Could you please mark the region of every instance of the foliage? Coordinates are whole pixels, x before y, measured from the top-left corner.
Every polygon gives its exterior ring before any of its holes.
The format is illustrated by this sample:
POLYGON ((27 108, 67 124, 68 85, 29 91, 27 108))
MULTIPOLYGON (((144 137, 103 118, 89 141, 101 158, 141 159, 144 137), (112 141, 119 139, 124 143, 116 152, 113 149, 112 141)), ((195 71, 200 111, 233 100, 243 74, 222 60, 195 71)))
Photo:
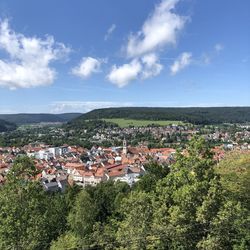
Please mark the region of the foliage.
POLYGON ((0 120, 0 133, 3 132, 11 131, 16 129, 17 126, 15 126, 17 125, 11 122, 5 121, 1 119, 0 120))
POLYGON ((38 171, 37 171, 33 161, 29 158, 26 156, 18 156, 15 160, 15 161, 8 173, 7 178, 10 184, 11 183, 18 184, 18 182, 22 182, 31 178, 34 178, 37 173, 38 175, 38 171))
POLYGON ((94 234, 98 227, 100 228, 113 216, 118 216, 118 210, 120 206, 122 198, 127 194, 130 190, 129 186, 125 183, 114 183, 109 181, 109 182, 99 184, 95 187, 88 186, 77 195, 74 206, 72 208, 68 218, 68 222, 70 230, 78 237, 80 245, 86 245, 93 243, 92 239, 94 234))
POLYGON ((229 191, 233 199, 240 201, 244 206, 250 210, 250 186, 249 182, 250 178, 250 154, 241 152, 229 152, 226 156, 216 167, 216 171, 221 175, 222 179, 222 184, 225 188, 225 189, 229 191))
POLYGON ((250 245, 249 246, 250 238, 250 222, 249 213, 244 208, 243 210, 240 204, 232 201, 226 201, 220 209, 216 216, 211 220, 209 233, 197 244, 198 249, 210 250, 217 249, 249 249, 250 245))
POLYGON ((89 237, 87 237, 91 234, 93 225, 95 223, 96 219, 96 212, 97 214, 95 203, 94 205, 93 201, 88 193, 84 190, 78 194, 75 204, 73 207, 69 215, 68 220, 68 221, 70 228, 80 240, 81 245, 82 244, 89 244, 89 237))
POLYGON ((123 220, 118 223, 117 240, 118 244, 120 245, 122 249, 146 249, 149 244, 150 244, 147 240, 147 235, 150 235, 150 231, 151 227, 153 213, 152 204, 152 200, 149 193, 140 192, 132 192, 128 198, 122 203, 120 208, 123 220))
POLYGON ((150 192, 155 189, 157 182, 167 176, 170 171, 170 170, 169 166, 162 164, 160 164, 154 161, 151 161, 151 162, 145 165, 146 174, 141 177, 139 182, 135 183, 134 187, 132 187, 136 190, 138 190, 146 192, 150 192))
POLYGON ((35 174, 34 167, 29 158, 18 158, 13 167, 8 175, 7 183, 2 187, 0 189, 0 249, 17 249, 19 250, 48 249, 50 242, 58 237, 66 228, 66 220, 65 211, 67 211, 66 204, 63 196, 59 194, 50 195, 46 193, 38 182, 28 180, 27 177, 31 177, 35 174))
POLYGON ((97 109, 84 114, 75 120, 76 121, 98 119, 106 119, 121 118, 137 120, 148 120, 157 121, 161 120, 174 121, 180 121, 187 122, 195 124, 209 124, 232 123, 241 123, 250 121, 250 107, 207 107, 175 108, 160 108, 138 107, 125 107, 123 108, 115 108, 97 109))
POLYGON ((70 249, 71 250, 75 250, 79 249, 79 239, 71 232, 66 232, 66 233, 60 236, 57 240, 52 242, 52 244, 50 248, 50 250, 66 250, 70 249))
POLYGON ((30 114, 25 113, 21 114, 0 114, 0 119, 4 120, 11 123, 19 124, 31 124, 45 122, 67 122, 78 117, 78 116, 82 114, 78 113, 74 113, 56 114, 30 114))
POLYGON ((96 130, 108 128, 116 127, 118 126, 114 123, 103 120, 83 120, 79 117, 69 122, 66 128, 70 129, 87 130, 96 130))

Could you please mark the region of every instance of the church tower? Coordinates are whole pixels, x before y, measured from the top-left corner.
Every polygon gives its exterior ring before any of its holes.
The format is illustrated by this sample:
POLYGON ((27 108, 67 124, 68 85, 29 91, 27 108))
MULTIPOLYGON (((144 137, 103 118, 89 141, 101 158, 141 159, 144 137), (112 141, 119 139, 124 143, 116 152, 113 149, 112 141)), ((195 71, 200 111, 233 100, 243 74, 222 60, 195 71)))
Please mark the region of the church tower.
POLYGON ((128 150, 127 147, 127 142, 125 138, 124 137, 123 144, 123 154, 126 155, 128 150))

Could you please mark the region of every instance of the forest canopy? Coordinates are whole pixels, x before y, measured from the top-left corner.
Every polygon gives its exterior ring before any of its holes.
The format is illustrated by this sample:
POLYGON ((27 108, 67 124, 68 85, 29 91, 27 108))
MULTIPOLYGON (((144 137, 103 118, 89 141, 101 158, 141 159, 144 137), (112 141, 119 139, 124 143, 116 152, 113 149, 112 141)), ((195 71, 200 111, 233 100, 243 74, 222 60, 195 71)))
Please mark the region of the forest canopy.
POLYGON ((77 122, 83 120, 101 119, 108 118, 120 118, 140 120, 161 120, 180 121, 187 122, 195 124, 210 124, 233 123, 239 123, 250 122, 250 107, 201 107, 179 108, 162 108, 140 107, 125 107, 123 108, 113 108, 97 109, 89 112, 77 118, 72 121, 77 122))

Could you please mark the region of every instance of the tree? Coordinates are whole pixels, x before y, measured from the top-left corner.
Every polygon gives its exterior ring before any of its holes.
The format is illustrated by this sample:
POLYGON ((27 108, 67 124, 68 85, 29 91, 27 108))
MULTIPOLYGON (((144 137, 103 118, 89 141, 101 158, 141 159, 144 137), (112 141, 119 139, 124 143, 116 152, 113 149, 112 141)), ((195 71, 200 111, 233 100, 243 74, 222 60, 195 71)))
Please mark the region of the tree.
POLYGON ((94 201, 90 196, 85 190, 82 190, 78 195, 76 199, 74 207, 71 210, 68 217, 68 221, 70 228, 77 238, 79 238, 79 242, 81 245, 90 244, 89 238, 93 230, 93 226, 96 220, 96 207, 94 201))
POLYGON ((197 244, 197 248, 206 250, 221 249, 234 249, 245 250, 250 248, 250 221, 249 214, 246 209, 243 209, 239 203, 231 201, 226 201, 220 209, 216 216, 211 220, 210 225, 210 229, 206 237, 205 237, 197 244))
MULTIPOLYGON (((93 249, 98 246, 103 246, 103 242, 108 240, 108 237, 114 239, 115 233, 109 234, 107 233, 111 231, 114 232, 113 230, 115 223, 114 223, 120 215, 119 212, 120 205, 123 199, 130 190, 129 184, 119 182, 115 183, 111 181, 101 183, 94 187, 90 186, 85 187, 85 189, 79 192, 77 196, 69 214, 68 219, 69 231, 79 240, 77 240, 80 247, 84 247, 88 246, 88 248, 94 247, 93 249), (105 234, 105 240, 103 239, 105 234)), ((60 245, 66 237, 62 236, 63 238, 58 239, 60 245)), ((57 246, 57 242, 54 242, 53 245, 57 246)))
POLYGON ((66 233, 60 236, 57 240, 52 242, 52 244, 50 248, 50 250, 69 250, 67 249, 75 250, 79 249, 79 239, 71 232, 66 232, 66 233))
POLYGON ((29 250, 38 249, 47 249, 49 246, 52 240, 57 238, 59 234, 63 233, 66 227, 66 219, 64 213, 66 209, 64 199, 60 194, 50 195, 46 193, 38 182, 26 178, 31 177, 36 172, 31 160, 27 158, 18 158, 11 169, 8 175, 7 182, 0 190, 0 249, 29 250))
POLYGON ((121 205, 120 212, 122 216, 123 220, 118 223, 118 229, 116 239, 118 244, 121 248, 119 249, 132 249, 137 250, 149 249, 150 244, 151 234, 152 212, 153 212, 152 207, 152 200, 149 193, 141 192, 132 192, 128 198, 124 199, 121 205))
POLYGON ((217 165, 215 169, 217 173, 221 175, 222 184, 224 188, 228 191, 232 199, 239 201, 250 211, 250 187, 249 183, 250 177, 250 154, 241 152, 229 152, 221 162, 217 165))
POLYGON ((233 217, 230 215, 226 216, 223 221, 223 214, 230 201, 225 192, 221 184, 219 176, 215 173, 212 155, 204 139, 195 137, 190 143, 185 154, 177 153, 176 163, 172 166, 169 174, 163 179, 158 182, 154 198, 153 231, 160 240, 154 244, 157 249, 195 249, 198 247, 202 249, 206 249, 208 241, 212 242, 211 246, 217 246, 213 249, 234 249, 232 243, 238 245, 247 240, 246 225, 243 230, 239 229, 245 224, 244 222, 247 218, 239 204, 237 211, 239 216, 233 217), (224 231, 215 230, 215 225, 221 224, 225 223, 224 231), (225 238, 222 240, 225 234, 230 234, 232 229, 235 234, 230 236, 233 239, 225 238), (211 235, 217 239, 221 239, 211 241, 211 235), (231 225, 226 222, 232 220, 231 225), (234 230, 237 224, 238 229, 234 230))
POLYGON ((25 180, 29 180, 30 178, 34 178, 37 173, 38 175, 38 171, 37 171, 33 161, 29 157, 25 156, 20 156, 16 158, 13 165, 7 175, 8 182, 17 183, 20 181, 22 182, 25 180))
POLYGON ((170 171, 169 166, 160 164, 156 163, 158 162, 151 161, 151 162, 145 165, 146 174, 142 176, 138 182, 134 185, 134 189, 143 191, 148 192, 150 192, 155 189, 156 183, 161 179, 167 176, 167 175, 170 171))

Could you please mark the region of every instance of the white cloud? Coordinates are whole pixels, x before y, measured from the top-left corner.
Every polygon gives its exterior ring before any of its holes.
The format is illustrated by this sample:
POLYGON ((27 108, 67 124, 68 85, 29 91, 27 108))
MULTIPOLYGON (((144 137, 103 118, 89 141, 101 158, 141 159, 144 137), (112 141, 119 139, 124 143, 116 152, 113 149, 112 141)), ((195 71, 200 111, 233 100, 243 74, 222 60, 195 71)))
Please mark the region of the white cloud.
POLYGON ((179 0, 162 0, 160 4, 156 6, 154 11, 143 24, 142 29, 135 34, 130 35, 126 48, 126 52, 128 57, 132 57, 140 56, 147 53, 154 52, 159 49, 167 45, 175 44, 176 42, 178 32, 183 28, 187 18, 173 13, 175 7, 179 0))
POLYGON ((71 72, 75 75, 82 78, 83 79, 85 79, 91 76, 92 74, 100 72, 100 70, 101 64, 105 62, 107 60, 103 59, 98 59, 91 57, 83 57, 81 62, 80 63, 77 67, 73 68, 71 72))
POLYGON ((192 61, 192 54, 188 52, 185 52, 181 54, 174 62, 170 67, 171 74, 174 75, 180 71, 181 70, 188 66, 192 61))
POLYGON ((119 87, 125 87, 130 81, 138 79, 144 80, 158 75, 163 70, 163 66, 160 62, 158 54, 163 47, 169 45, 174 45, 176 42, 178 33, 184 26, 188 18, 175 14, 173 11, 179 0, 162 0, 155 8, 152 14, 147 18, 142 27, 136 34, 132 34, 130 35, 125 49, 127 57, 131 58, 131 62, 122 65, 118 67, 114 65, 107 77, 108 80, 119 87))
POLYGON ((127 85, 130 81, 139 79, 144 80, 151 77, 156 76, 160 73, 164 66, 159 63, 158 55, 151 53, 147 54, 141 58, 135 59, 134 59, 129 63, 118 67, 114 65, 111 70, 107 77, 108 80, 114 84, 121 88, 127 85))
POLYGON ((159 59, 156 54, 152 53, 150 54, 148 54, 142 57, 142 59, 141 59, 144 66, 142 71, 141 76, 142 79, 146 79, 151 77, 156 76, 160 73, 164 66, 159 63, 159 59))
POLYGON ((127 102, 121 102, 103 101, 63 101, 59 102, 55 102, 51 104, 51 108, 50 109, 52 113, 56 113, 73 112, 88 112, 92 110, 101 108, 118 107, 124 107, 133 106, 133 103, 127 102))
POLYGON ((105 41, 109 39, 111 35, 115 30, 116 29, 116 25, 114 24, 112 24, 107 31, 107 32, 104 38, 105 41))
POLYGON ((135 59, 130 62, 131 63, 125 64, 121 65, 123 66, 117 67, 115 64, 112 68, 110 72, 107 77, 108 80, 112 83, 116 85, 121 88, 122 87, 126 86, 130 81, 135 80, 138 76, 142 68, 141 63, 137 60, 135 59))
POLYGON ((6 52, 9 58, 5 59, 0 59, 0 86, 7 87, 11 89, 35 87, 52 84, 56 77, 56 70, 50 67, 50 63, 56 60, 61 59, 71 51, 64 44, 55 42, 53 36, 47 36, 44 40, 36 37, 27 37, 10 29, 8 20, 5 20, 0 23, 0 49, 6 52))

